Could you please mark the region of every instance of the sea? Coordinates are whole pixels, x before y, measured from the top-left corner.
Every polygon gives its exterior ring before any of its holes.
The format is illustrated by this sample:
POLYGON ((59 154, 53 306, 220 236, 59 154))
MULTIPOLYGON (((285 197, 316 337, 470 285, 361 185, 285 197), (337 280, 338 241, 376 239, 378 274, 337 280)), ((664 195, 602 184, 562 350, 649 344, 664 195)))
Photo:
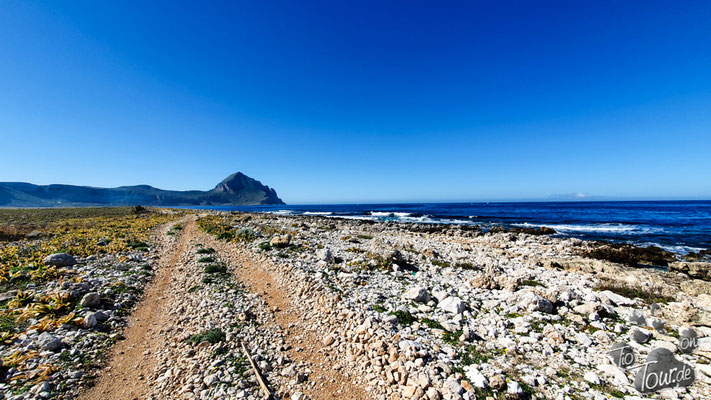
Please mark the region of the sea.
POLYGON ((332 218, 338 218, 409 223, 479 225, 485 230, 497 225, 512 227, 549 227, 556 230, 556 236, 629 243, 642 246, 655 245, 670 251, 683 254, 711 248, 711 201, 606 201, 602 202, 496 202, 440 203, 368 204, 282 205, 256 206, 222 206, 197 208, 292 215, 317 215, 332 218))

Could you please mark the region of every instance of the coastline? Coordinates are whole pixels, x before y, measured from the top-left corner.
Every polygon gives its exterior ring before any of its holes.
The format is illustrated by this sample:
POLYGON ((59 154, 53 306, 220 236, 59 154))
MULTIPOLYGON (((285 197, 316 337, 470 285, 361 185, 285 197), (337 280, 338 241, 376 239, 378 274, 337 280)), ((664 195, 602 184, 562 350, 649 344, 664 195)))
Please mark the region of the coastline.
MULTIPOLYGON (((256 398, 262 395, 241 346, 251 351, 258 369, 278 399, 396 399, 557 398, 591 399, 640 395, 635 388, 636 370, 620 368, 607 354, 616 343, 626 343, 639 363, 662 347, 694 370, 695 382, 686 388, 664 389, 663 397, 690 399, 711 397, 711 280, 708 263, 669 263, 669 268, 634 267, 611 245, 573 238, 562 238, 531 230, 485 232, 473 226, 366 221, 313 215, 286 215, 195 210, 144 209, 134 215, 130 209, 102 210, 108 215, 97 220, 97 210, 61 210, 51 215, 66 214, 76 230, 96 220, 111 228, 108 242, 105 230, 81 230, 86 246, 75 265, 57 268, 55 279, 39 274, 43 269, 26 269, 23 287, 5 294, 12 304, 3 314, 10 317, 22 312, 20 301, 66 296, 65 317, 20 324, 0 344, 4 364, 16 363, 0 385, 7 398, 82 398, 125 398, 125 390, 140 398, 256 398), (690 327, 698 334, 698 349, 682 352, 680 339, 690 327), (144 227, 140 247, 127 240, 134 224, 144 227), (136 308, 123 299, 123 291, 109 290, 119 284, 130 288, 136 308), (98 303, 89 305, 87 295, 101 293, 98 303), (42 375, 46 365, 54 365, 52 375, 42 375), (78 212, 88 214, 85 222, 75 219, 78 212), (126 380, 127 386, 115 386, 117 380, 126 380), (626 263, 610 262, 611 255, 626 263)), ((52 248, 43 246, 76 234, 62 221, 44 226, 49 234, 1 244, 0 249, 25 248, 43 249, 31 258, 40 261, 52 248)), ((652 259, 660 254, 636 255, 652 259)))
POLYGON ((625 243, 642 247, 655 246, 682 255, 711 249, 711 201, 597 201, 573 202, 438 203, 352 204, 329 204, 270 206, 201 206, 189 208, 225 211, 257 212, 281 215, 306 215, 367 221, 426 224, 460 225, 478 227, 485 232, 490 229, 504 227, 510 229, 546 228, 555 230, 557 236, 616 243, 625 243))
POLYGON ((616 341, 627 341, 636 330, 654 339, 642 343, 632 342, 642 358, 658 345, 676 349, 675 338, 683 328, 693 326, 704 336, 703 353, 694 354, 691 361, 707 372, 698 374, 698 384, 688 389, 691 396, 711 396, 708 362, 711 352, 711 306, 711 283, 677 273, 645 268, 630 268, 611 262, 582 257, 579 250, 594 246, 593 242, 519 233, 484 234, 457 226, 422 226, 334 219, 325 217, 213 212, 207 229, 218 236, 251 249, 293 292, 295 298, 302 302, 301 317, 324 336, 338 369, 349 371, 373 393, 386 397, 398 394, 404 398, 427 393, 430 387, 453 398, 469 392, 501 392, 490 384, 505 378, 516 395, 542 390, 546 398, 559 398, 568 390, 582 396, 592 390, 608 395, 623 392, 635 394, 630 384, 635 374, 615 368, 605 354, 616 341), (384 354, 400 354, 389 358, 367 349, 385 344, 384 354), (607 387, 591 386, 589 380, 609 382, 607 387), (573 373, 577 378, 558 376, 559 370, 573 373), (466 365, 479 356, 487 362, 466 365), (659 330, 652 329, 655 321, 665 321, 659 330), (468 390, 475 380, 483 387, 468 390), (262 237, 256 232, 272 232, 262 237))

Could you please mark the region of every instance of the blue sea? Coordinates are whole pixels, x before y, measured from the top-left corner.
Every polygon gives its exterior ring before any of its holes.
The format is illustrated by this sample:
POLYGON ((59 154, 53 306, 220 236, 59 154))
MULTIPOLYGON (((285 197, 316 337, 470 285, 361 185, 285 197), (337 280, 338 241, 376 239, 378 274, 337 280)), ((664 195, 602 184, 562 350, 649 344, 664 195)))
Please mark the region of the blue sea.
POLYGON ((425 223, 479 225, 486 229, 495 225, 527 227, 549 227, 555 229, 559 236, 630 243, 644 246, 656 245, 671 251, 683 253, 711 248, 711 201, 626 201, 622 202, 524 202, 385 204, 300 205, 212 207, 199 207, 212 209, 297 215, 316 215, 354 219, 401 222, 406 223, 425 223))

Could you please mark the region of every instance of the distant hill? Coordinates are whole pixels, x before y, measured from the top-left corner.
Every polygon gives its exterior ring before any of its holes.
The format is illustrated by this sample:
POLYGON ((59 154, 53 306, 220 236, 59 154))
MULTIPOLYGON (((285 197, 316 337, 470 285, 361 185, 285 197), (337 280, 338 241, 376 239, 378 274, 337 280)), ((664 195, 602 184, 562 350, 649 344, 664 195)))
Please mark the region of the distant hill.
POLYGON ((114 188, 102 188, 54 184, 50 185, 39 185, 17 182, 0 182, 0 207, 60 207, 141 205, 148 206, 183 206, 214 205, 254 205, 285 204, 277 195, 275 190, 239 172, 229 176, 210 191, 173 191, 158 189, 147 185, 125 186, 114 188))

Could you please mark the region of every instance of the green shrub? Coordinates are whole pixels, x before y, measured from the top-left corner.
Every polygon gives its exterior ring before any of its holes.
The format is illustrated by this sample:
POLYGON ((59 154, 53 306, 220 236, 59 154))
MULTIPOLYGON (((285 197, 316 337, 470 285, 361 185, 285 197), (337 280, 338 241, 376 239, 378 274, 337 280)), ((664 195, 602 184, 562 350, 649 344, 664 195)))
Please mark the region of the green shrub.
POLYGON ((225 265, 220 263, 216 263, 214 264, 210 264, 205 266, 204 268, 204 272, 208 274, 224 274, 228 271, 225 265))
POLYGON ((438 321, 427 318, 423 318, 420 322, 432 329, 444 329, 443 327, 438 321))
POLYGON ((250 228, 243 228, 241 229, 240 229, 236 232, 235 237, 240 240, 246 241, 250 241, 256 238, 256 234, 255 231, 250 228))
POLYGON ((604 282, 595 287, 594 290, 599 291, 603 291, 608 290, 619 295, 633 299, 638 298, 649 304, 654 303, 668 303, 675 300, 672 296, 663 295, 658 289, 648 289, 636 287, 632 287, 626 284, 609 282, 604 282))
POLYGON ((451 267, 451 265, 449 262, 437 260, 438 259, 432 259, 431 262, 433 265, 445 268, 451 267))
POLYGON ((546 285, 538 281, 534 280, 523 280, 521 284, 524 286, 539 287, 546 287, 546 285))
POLYGON ((139 250, 145 248, 146 250, 150 246, 146 243, 141 241, 133 240, 129 240, 127 244, 127 246, 135 250, 139 250))
POLYGON ((391 315, 394 315, 397 319, 400 324, 405 325, 411 325, 415 320, 415 318, 413 317, 409 311, 403 310, 397 310, 399 311, 392 312, 391 315))
POLYGON ((207 330, 200 333, 194 335, 187 339, 188 343, 195 345, 204 342, 208 342, 212 344, 218 343, 224 340, 226 336, 222 330, 218 328, 207 330))
POLYGON ((221 240, 225 240, 228 241, 234 238, 234 234, 231 232, 222 232, 217 235, 217 239, 221 240))
POLYGON ((215 262, 215 259, 213 257, 209 256, 205 257, 202 257, 199 259, 198 260, 199 263, 210 263, 215 262))
POLYGON ((212 248, 202 248, 197 251, 197 254, 201 255, 206 254, 211 254, 215 253, 215 250, 212 248))

